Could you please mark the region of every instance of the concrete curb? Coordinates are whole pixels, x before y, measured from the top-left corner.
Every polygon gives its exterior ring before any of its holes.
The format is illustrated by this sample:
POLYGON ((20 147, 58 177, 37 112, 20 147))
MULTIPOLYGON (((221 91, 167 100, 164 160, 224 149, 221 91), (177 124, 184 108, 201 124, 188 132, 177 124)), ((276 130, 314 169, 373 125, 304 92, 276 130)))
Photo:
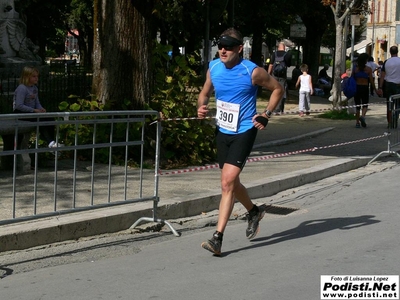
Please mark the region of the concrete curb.
MULTIPOLYGON (((37 220, 7 225, 0 227, 0 252, 25 249, 42 245, 77 239, 83 237, 116 232, 128 229, 137 220, 142 217, 153 217, 152 203, 139 203, 98 209, 84 212, 80 212, 37 220)), ((281 191, 310 183, 364 166, 370 161, 370 157, 348 158, 338 159, 325 164, 280 175, 265 178, 246 185, 250 196, 254 199, 273 195, 281 191)), ((165 199, 158 207, 156 217, 167 220, 197 215, 201 213, 218 209, 219 201, 221 195, 219 190, 186 199, 178 198, 165 199)))

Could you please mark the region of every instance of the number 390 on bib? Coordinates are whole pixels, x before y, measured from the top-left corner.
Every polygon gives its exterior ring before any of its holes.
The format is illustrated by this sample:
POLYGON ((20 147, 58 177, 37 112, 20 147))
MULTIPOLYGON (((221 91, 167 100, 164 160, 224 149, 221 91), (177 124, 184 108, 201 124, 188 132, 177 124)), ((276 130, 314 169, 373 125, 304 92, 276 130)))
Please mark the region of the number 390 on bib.
POLYGON ((219 128, 220 127, 230 131, 236 132, 237 130, 238 120, 240 108, 240 104, 237 104, 225 102, 221 100, 217 100, 216 102, 217 108, 217 113, 216 117, 219 128))

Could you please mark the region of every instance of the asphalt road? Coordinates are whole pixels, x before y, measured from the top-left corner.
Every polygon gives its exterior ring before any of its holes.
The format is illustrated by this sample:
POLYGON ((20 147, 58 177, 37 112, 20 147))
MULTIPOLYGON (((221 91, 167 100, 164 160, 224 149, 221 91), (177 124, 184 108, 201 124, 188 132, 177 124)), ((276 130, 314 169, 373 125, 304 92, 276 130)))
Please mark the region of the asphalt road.
POLYGON ((400 212, 397 188, 400 168, 397 160, 389 159, 365 167, 293 189, 281 192, 271 197, 257 199, 259 203, 266 203, 293 209, 291 214, 283 215, 268 214, 261 222, 261 231, 255 239, 250 241, 245 238, 246 224, 243 219, 244 211, 240 206, 235 206, 234 213, 225 233, 221 257, 215 257, 200 247, 201 242, 211 237, 215 227, 216 213, 210 213, 199 218, 172 221, 176 225, 181 224, 182 237, 175 237, 167 230, 157 233, 131 234, 127 232, 66 243, 49 245, 28 250, 3 253, 0 257, 0 270, 3 274, 0 284, 1 299, 92 299, 222 299, 292 299, 301 300, 320 299, 320 275, 400 275, 400 262, 398 258, 400 224, 397 219, 400 212))

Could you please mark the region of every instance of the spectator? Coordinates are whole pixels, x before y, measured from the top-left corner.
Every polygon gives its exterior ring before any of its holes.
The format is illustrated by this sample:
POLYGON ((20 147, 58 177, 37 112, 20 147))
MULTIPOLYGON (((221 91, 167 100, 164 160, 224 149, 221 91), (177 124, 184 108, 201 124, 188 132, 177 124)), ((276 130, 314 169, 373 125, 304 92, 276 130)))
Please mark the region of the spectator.
MULTIPOLYGON (((38 84, 39 72, 37 68, 27 66, 23 68, 23 70, 20 79, 20 84, 16 89, 14 93, 13 104, 13 113, 45 113, 46 109, 42 107, 42 106, 39 100, 38 93, 37 82, 38 84)), ((54 126, 40 126, 39 130, 42 137, 47 142, 49 147, 52 148, 57 147, 55 140, 54 126)), ((38 118, 33 117, 33 118, 25 119, 23 120, 29 121, 36 122, 38 118)), ((40 118, 39 122, 40 121, 44 121, 53 120, 48 118, 40 118)))
POLYGON ((329 69, 329 65, 327 64, 325 64, 323 68, 323 69, 320 70, 318 76, 318 82, 324 85, 330 85, 331 83, 331 78, 332 77, 328 76, 327 71, 329 69))
POLYGON ((290 52, 286 52, 284 43, 280 42, 277 49, 272 56, 270 62, 268 69, 268 73, 271 75, 280 83, 284 90, 284 94, 277 107, 275 111, 277 113, 284 113, 284 106, 286 101, 287 95, 287 68, 291 66, 291 56, 290 52), (276 71, 283 66, 283 70, 281 73, 276 71))
POLYGON ((302 75, 299 76, 297 81, 296 83, 296 87, 297 89, 300 85, 299 96, 299 116, 302 117, 304 116, 304 110, 308 116, 310 113, 310 95, 313 94, 312 77, 307 73, 308 71, 308 67, 306 64, 302 64, 301 67, 302 75))
POLYGON ((373 80, 372 73, 372 69, 366 65, 368 60, 369 55, 367 53, 363 53, 359 55, 357 61, 357 65, 354 70, 354 75, 357 85, 357 91, 354 97, 355 103, 357 105, 356 110, 356 128, 360 128, 360 125, 365 128, 367 126, 365 118, 368 107, 369 99, 369 84, 373 85, 373 91, 376 91, 378 95, 380 92, 376 89, 375 84, 373 80))
POLYGON ((350 77, 352 72, 353 71, 349 68, 345 70, 347 71, 341 75, 341 79, 343 80, 350 77))
MULTIPOLYGON (((354 115, 356 114, 356 110, 355 106, 354 97, 348 99, 344 94, 343 91, 345 85, 347 80, 352 76, 352 70, 349 68, 348 68, 345 73, 344 72, 341 76, 341 91, 342 89, 341 95, 342 103, 346 102, 347 100, 347 111, 349 115, 354 115)), ((331 102, 333 100, 333 96, 332 98, 331 102)))
MULTIPOLYGON (((373 58, 374 57, 370 56, 366 65, 371 68, 372 72, 372 75, 374 83, 375 83, 375 72, 378 70, 379 66, 379 65, 375 63, 373 58)), ((374 95, 373 91, 373 87, 374 86, 370 85, 370 95, 372 96, 374 95)))
MULTIPOLYGON (((378 83, 378 87, 380 86, 379 82, 380 84, 381 73, 382 67, 384 62, 381 60, 379 60, 378 63, 379 69, 378 67, 377 73, 378 83)), ((385 81, 383 81, 382 88, 383 92, 385 90, 384 85, 385 87, 385 81)))
POLYGON ((398 56, 398 46, 393 46, 389 49, 391 57, 386 60, 383 64, 381 71, 381 77, 379 83, 379 90, 382 91, 383 84, 385 81, 385 87, 384 94, 387 99, 387 116, 388 126, 395 125, 391 127, 397 127, 397 115, 396 120, 392 120, 392 110, 400 109, 399 100, 397 100, 393 103, 389 102, 391 96, 393 95, 400 94, 400 59, 398 56), (392 121, 395 121, 394 125, 392 121))

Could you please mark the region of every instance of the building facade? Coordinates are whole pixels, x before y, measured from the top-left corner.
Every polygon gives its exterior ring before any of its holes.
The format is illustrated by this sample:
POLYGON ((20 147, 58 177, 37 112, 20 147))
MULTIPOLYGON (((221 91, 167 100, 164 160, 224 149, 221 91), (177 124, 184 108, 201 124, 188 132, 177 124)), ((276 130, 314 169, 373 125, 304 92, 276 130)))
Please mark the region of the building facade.
POLYGON ((390 57, 389 51, 390 47, 399 43, 400 31, 400 0, 369 0, 369 5, 371 9, 367 25, 367 40, 371 42, 371 54, 376 62, 380 60, 383 61, 390 57))

